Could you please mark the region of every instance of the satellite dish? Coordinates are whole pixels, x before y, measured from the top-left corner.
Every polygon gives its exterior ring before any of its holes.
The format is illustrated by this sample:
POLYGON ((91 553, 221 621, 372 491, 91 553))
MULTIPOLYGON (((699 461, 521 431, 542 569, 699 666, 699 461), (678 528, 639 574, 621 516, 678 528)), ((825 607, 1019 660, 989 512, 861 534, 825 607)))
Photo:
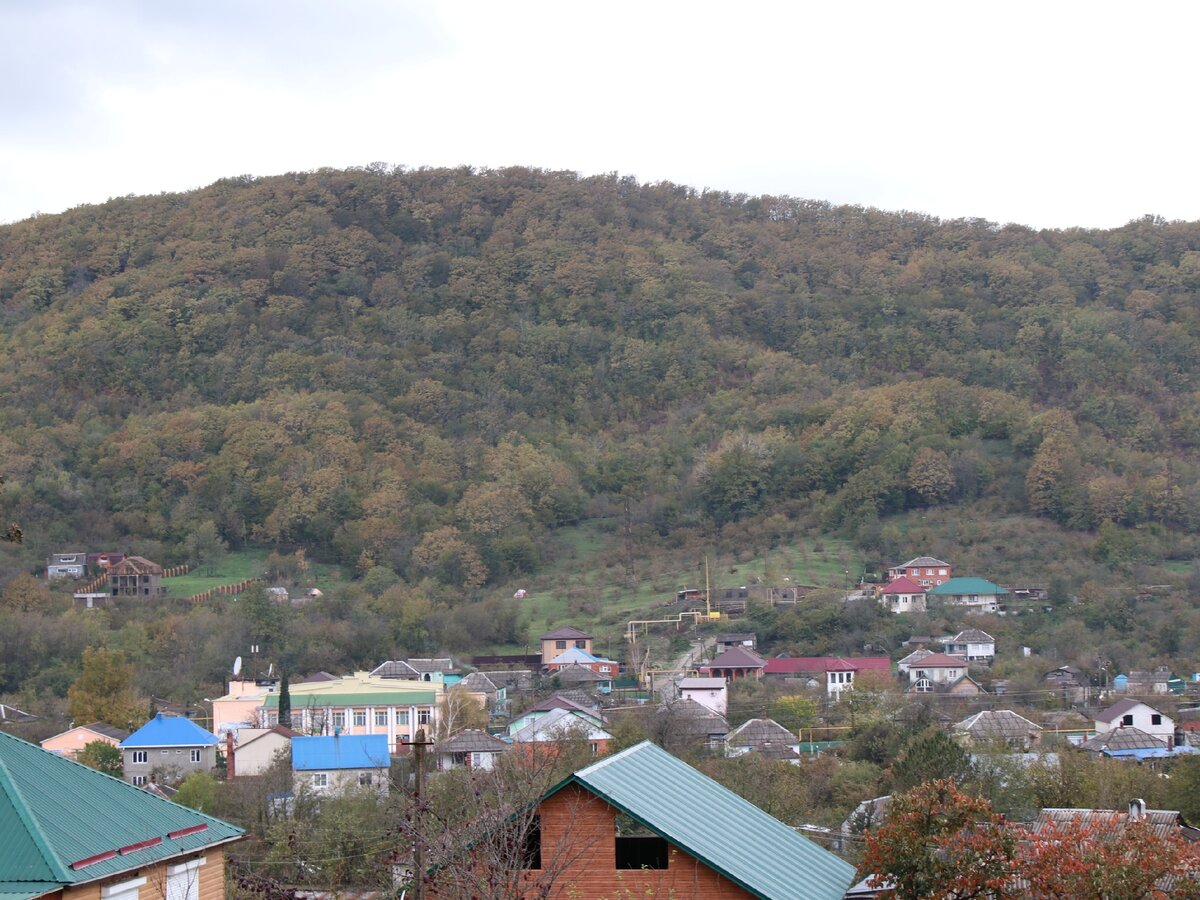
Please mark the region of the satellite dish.
POLYGON ((242 666, 242 656, 237 656, 233 664, 232 673, 235 677, 240 674, 242 666))

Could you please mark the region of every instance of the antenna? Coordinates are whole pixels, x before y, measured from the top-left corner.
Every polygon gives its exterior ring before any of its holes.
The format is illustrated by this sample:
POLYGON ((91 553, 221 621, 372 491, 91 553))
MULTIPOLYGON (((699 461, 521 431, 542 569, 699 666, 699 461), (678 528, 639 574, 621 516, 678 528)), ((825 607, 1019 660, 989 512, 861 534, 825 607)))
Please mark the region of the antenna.
POLYGON ((270 678, 273 676, 273 663, 271 663, 268 670, 267 677, 270 678))
POLYGON ((239 655, 235 660, 233 664, 232 670, 232 674, 236 676, 240 674, 242 667, 242 657, 239 655))

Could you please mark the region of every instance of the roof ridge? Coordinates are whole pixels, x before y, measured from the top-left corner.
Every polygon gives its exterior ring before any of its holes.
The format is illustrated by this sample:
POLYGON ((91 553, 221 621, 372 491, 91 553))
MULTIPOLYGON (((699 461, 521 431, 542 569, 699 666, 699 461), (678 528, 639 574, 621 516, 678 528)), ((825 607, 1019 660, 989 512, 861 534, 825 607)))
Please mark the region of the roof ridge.
MULTIPOLYGON (((26 828, 31 841, 55 879, 63 883, 72 882, 72 877, 52 849, 37 820, 30 814, 26 800, 12 777, 4 760, 0 757, 0 790, 11 803, 16 814, 26 828)), ((8 734, 4 738, 12 738, 8 734)))
POLYGON ((567 780, 585 775, 596 771, 618 760, 623 758, 644 745, 654 743, 647 739, 640 742, 619 752, 606 757, 591 765, 572 774, 567 780))

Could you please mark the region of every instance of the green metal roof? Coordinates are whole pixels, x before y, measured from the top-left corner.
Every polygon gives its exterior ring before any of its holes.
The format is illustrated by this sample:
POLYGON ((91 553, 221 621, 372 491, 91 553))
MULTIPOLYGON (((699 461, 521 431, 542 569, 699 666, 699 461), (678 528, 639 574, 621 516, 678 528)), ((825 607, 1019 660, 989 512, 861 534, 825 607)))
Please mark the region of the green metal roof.
POLYGON ((162 799, 133 786, 0 732, 0 885, 0 900, 36 897, 65 885, 87 882, 241 837, 242 829, 162 799))
MULTIPOLYGON (((415 706, 427 705, 432 707, 436 702, 438 694, 432 691, 401 691, 393 692, 368 691, 352 693, 307 694, 291 695, 291 705, 293 710, 300 710, 308 708, 345 707, 415 706)), ((264 700, 264 708, 273 709, 278 708, 279 694, 268 694, 264 700)))
POLYGON ((1007 590, 994 583, 982 578, 974 577, 953 577, 942 584, 928 590, 927 594, 940 595, 992 594, 999 595, 1008 594, 1007 590))
POLYGON ((854 867, 647 740, 573 774, 549 792, 548 797, 573 782, 601 798, 762 900, 839 900, 854 879, 854 867))

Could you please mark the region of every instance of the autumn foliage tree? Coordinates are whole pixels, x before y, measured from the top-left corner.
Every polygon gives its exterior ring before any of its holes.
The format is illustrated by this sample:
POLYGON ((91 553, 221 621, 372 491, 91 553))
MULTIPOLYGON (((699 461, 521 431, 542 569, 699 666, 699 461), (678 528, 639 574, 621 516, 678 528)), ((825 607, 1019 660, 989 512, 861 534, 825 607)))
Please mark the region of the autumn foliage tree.
POLYGON ((68 690, 69 715, 76 723, 103 722, 122 728, 138 727, 144 718, 147 703, 135 693, 133 685, 133 668, 121 652, 100 648, 86 648, 83 653, 83 672, 68 690))

